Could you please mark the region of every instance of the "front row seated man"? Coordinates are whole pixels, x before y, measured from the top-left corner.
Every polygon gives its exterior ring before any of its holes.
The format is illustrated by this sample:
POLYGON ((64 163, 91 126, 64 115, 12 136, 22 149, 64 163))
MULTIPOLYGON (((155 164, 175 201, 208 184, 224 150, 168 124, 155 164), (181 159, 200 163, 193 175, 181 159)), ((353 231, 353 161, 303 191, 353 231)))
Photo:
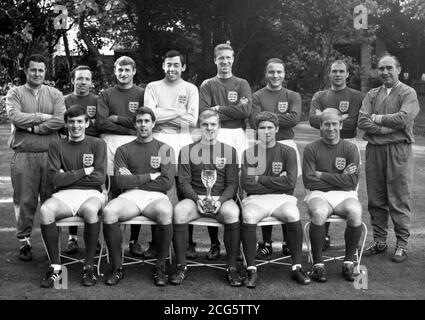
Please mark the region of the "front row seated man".
POLYGON ((155 125, 155 116, 152 110, 146 107, 140 107, 135 113, 134 122, 137 135, 136 139, 119 147, 116 152, 114 162, 114 172, 118 189, 125 191, 116 198, 109 202, 104 209, 103 222, 104 237, 112 259, 112 271, 106 279, 106 285, 116 285, 124 276, 122 268, 122 235, 118 223, 142 215, 157 222, 157 227, 155 235, 155 241, 157 245, 157 259, 154 271, 154 283, 158 286, 166 286, 168 279, 165 267, 165 260, 168 254, 172 236, 172 223, 173 207, 166 193, 171 187, 174 180, 175 169, 173 149, 168 145, 153 138, 152 131, 155 125))
POLYGON ((248 196, 242 202, 242 230, 241 235, 243 248, 247 263, 245 285, 249 288, 255 288, 257 280, 257 269, 255 265, 256 246, 257 242, 256 230, 258 222, 267 217, 274 217, 286 224, 286 240, 292 259, 292 279, 303 285, 310 284, 310 279, 301 266, 303 237, 299 211, 297 207, 297 200, 293 195, 297 177, 297 155, 295 149, 276 142, 276 135, 279 129, 279 120, 275 113, 264 111, 256 116, 255 122, 258 134, 259 143, 244 151, 241 183, 248 196))
POLYGON ((86 129, 89 125, 89 119, 84 107, 77 105, 72 105, 64 114, 64 120, 69 134, 67 138, 51 143, 48 150, 49 179, 56 189, 56 193, 41 206, 41 232, 47 249, 51 264, 41 283, 42 287, 47 288, 52 287, 56 279, 59 279, 61 271, 58 241, 59 234, 56 225, 57 220, 77 215, 84 218, 85 224, 84 230, 85 252, 85 261, 81 281, 84 286, 94 286, 97 280, 94 271, 94 258, 100 226, 99 217, 107 199, 100 190, 106 179, 106 145, 103 140, 85 135, 86 129))
POLYGON ((342 268, 342 275, 348 281, 354 281, 354 259, 362 231, 361 222, 362 208, 358 198, 356 188, 358 183, 359 165, 359 154, 357 146, 340 138, 340 132, 342 128, 342 117, 340 111, 329 108, 322 112, 320 122, 320 128, 323 134, 322 138, 307 145, 304 150, 303 161, 303 178, 304 186, 308 191, 305 199, 311 220, 309 232, 314 263, 311 278, 318 282, 326 282, 327 278, 322 256, 322 250, 325 237, 325 225, 327 218, 333 214, 337 215, 347 220, 347 224, 344 235, 346 248, 344 262, 342 268))
POLYGON ((188 222, 203 217, 211 217, 224 224, 224 242, 227 254, 227 260, 226 279, 231 286, 242 286, 242 280, 236 269, 237 256, 240 242, 240 235, 239 208, 233 199, 236 195, 238 184, 238 157, 235 149, 229 145, 217 141, 217 136, 220 126, 218 113, 214 110, 208 109, 199 114, 199 124, 201 132, 201 140, 186 146, 182 148, 179 155, 178 174, 179 181, 178 188, 185 199, 179 202, 174 208, 173 225, 174 230, 173 243, 176 256, 177 270, 170 278, 170 282, 175 285, 181 284, 187 275, 187 269, 185 253, 188 240, 188 222), (207 192, 203 179, 207 185, 207 180, 212 184, 211 195, 213 199, 210 203, 204 201, 207 192))

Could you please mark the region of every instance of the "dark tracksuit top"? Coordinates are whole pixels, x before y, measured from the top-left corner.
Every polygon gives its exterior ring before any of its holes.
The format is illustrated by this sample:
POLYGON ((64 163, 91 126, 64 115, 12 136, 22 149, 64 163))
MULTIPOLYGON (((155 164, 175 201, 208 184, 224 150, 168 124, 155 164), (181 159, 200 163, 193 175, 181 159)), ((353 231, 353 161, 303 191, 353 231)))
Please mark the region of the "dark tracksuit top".
POLYGON ((49 176, 50 180, 57 191, 68 189, 95 189, 101 191, 101 186, 105 183, 106 171, 106 144, 103 140, 94 137, 86 136, 84 140, 76 142, 71 141, 67 138, 52 142, 49 147, 48 154, 49 176), (86 175, 84 169, 88 167, 94 167, 94 171, 90 175, 86 175), (61 169, 65 172, 60 172, 61 169))
POLYGON ((100 92, 97 106, 96 121, 97 130, 102 133, 124 135, 130 135, 134 130, 134 124, 132 120, 134 113, 139 107, 143 106, 144 100, 144 89, 135 85, 129 89, 122 89, 117 86, 112 87, 100 92), (107 118, 112 115, 118 115, 118 120, 116 124, 107 118))
POLYGON ((114 171, 117 187, 124 190, 135 189, 139 189, 147 191, 153 191, 165 193, 170 189, 174 180, 175 170, 173 149, 169 146, 155 139, 147 143, 143 143, 137 139, 133 141, 123 145, 117 149, 114 160, 114 171), (133 174, 129 175, 123 175, 119 173, 119 168, 126 168, 133 174), (162 174, 154 180, 150 180, 150 173, 157 173, 159 172, 162 174))
POLYGON ((282 194, 293 195, 297 178, 297 159, 295 150, 292 148, 277 142, 273 147, 264 149, 263 145, 258 144, 244 151, 241 182, 243 189, 247 192, 248 196, 258 194, 282 194), (262 167, 261 157, 259 153, 266 154, 265 167, 262 167), (254 182, 256 174, 258 177, 258 183, 254 182), (287 175, 282 175, 285 171, 287 175), (250 172, 250 167, 253 172, 250 172))
POLYGON ((333 108, 338 110, 343 114, 348 114, 347 118, 343 120, 343 127, 340 133, 341 138, 346 139, 356 138, 357 134, 357 126, 359 114, 359 111, 362 105, 363 95, 360 91, 355 90, 348 87, 345 87, 344 89, 336 91, 331 89, 316 92, 312 99, 309 114, 309 121, 311 126, 317 129, 320 129, 320 116, 316 116, 316 110, 324 111, 327 108, 333 108))
MULTIPOLYGON (((94 94, 90 92, 87 96, 78 96, 74 93, 69 94, 64 97, 66 109, 73 105, 79 105, 85 108, 87 113, 89 116, 89 126, 90 127, 86 128, 85 134, 90 136, 99 137, 100 135, 96 127, 95 119, 96 119, 98 95, 94 94)), ((67 135, 66 127, 61 133, 67 135)))
POLYGON ((317 190, 325 192, 332 191, 349 191, 356 190, 359 177, 359 154, 357 148, 354 144, 342 139, 335 145, 326 144, 322 138, 307 145, 304 150, 303 157, 303 182, 306 189, 312 190, 317 190), (352 163, 358 167, 357 171, 353 174, 343 174, 344 168, 352 163), (321 178, 316 177, 315 171, 323 172, 321 178))
POLYGON ((258 114, 263 111, 269 111, 274 113, 278 116, 279 122, 279 130, 276 136, 276 140, 280 140, 293 139, 294 135, 293 127, 295 127, 300 121, 302 112, 301 97, 299 93, 283 88, 278 91, 273 91, 265 87, 252 94, 252 111, 249 120, 251 128, 255 129, 255 119, 258 114))
POLYGON ((232 78, 224 79, 215 77, 205 80, 200 87, 200 100, 199 113, 211 107, 218 105, 220 106, 219 112, 222 128, 246 128, 245 119, 248 118, 251 112, 252 104, 251 90, 247 81, 232 75, 232 78), (239 100, 244 97, 248 99, 248 103, 242 104, 239 100))
POLYGON ((195 202, 199 199, 197 195, 206 195, 206 189, 201 179, 201 174, 202 170, 216 170, 217 174, 216 182, 211 191, 211 196, 219 196, 218 200, 222 203, 233 198, 236 194, 238 186, 238 160, 236 150, 232 147, 226 144, 219 142, 213 145, 206 145, 200 142, 196 142, 182 148, 179 155, 178 174, 178 187, 184 198, 191 199, 195 202))

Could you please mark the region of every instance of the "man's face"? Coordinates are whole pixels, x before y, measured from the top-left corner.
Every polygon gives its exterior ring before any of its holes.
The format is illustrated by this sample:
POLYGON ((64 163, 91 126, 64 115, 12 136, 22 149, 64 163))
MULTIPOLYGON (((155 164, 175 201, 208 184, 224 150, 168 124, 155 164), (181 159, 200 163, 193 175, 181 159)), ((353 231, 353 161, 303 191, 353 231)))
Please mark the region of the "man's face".
POLYGON ((88 126, 89 126, 89 122, 88 120, 86 121, 85 115, 79 115, 81 116, 72 117, 68 117, 66 123, 67 128, 69 133, 69 139, 73 141, 79 141, 85 138, 85 131, 88 126))
POLYGON ((274 142, 275 140, 276 134, 278 131, 278 127, 275 126, 272 122, 268 121, 261 121, 258 126, 257 133, 258 131, 258 138, 261 143, 269 144, 274 142))
POLYGON ((211 117, 204 119, 200 124, 201 132, 202 136, 205 141, 212 141, 216 139, 218 133, 219 125, 219 121, 217 117, 215 116, 211 116, 211 117))
POLYGON ((72 79, 72 82, 74 86, 74 94, 79 95, 83 96, 88 94, 92 85, 92 74, 90 70, 77 70, 75 73, 74 79, 72 79))
POLYGON ((42 62, 38 62, 30 61, 28 67, 25 71, 27 84, 31 87, 34 88, 38 88, 42 85, 45 78, 46 69, 46 65, 42 62))
POLYGON ((133 78, 136 73, 135 67, 134 69, 132 65, 116 65, 114 72, 117 80, 119 84, 124 85, 132 84, 133 82, 133 78))
POLYGON ((281 88, 284 80, 285 74, 284 66, 282 64, 278 63, 269 63, 266 69, 266 74, 265 76, 269 87, 273 89, 277 89, 281 88))
POLYGON ((218 51, 216 56, 214 59, 214 63, 215 63, 217 67, 218 73, 224 74, 231 73, 232 71, 232 67, 234 60, 234 53, 233 51, 228 49, 223 49, 225 50, 220 50, 218 51))
POLYGON ((181 61, 180 56, 174 56, 176 57, 172 57, 166 58, 163 64, 163 69, 165 73, 165 77, 170 81, 175 81, 180 79, 181 77, 182 72, 184 72, 186 68, 186 65, 182 65, 181 61))
POLYGON ((385 87, 390 88, 394 86, 398 81, 400 72, 401 72, 401 68, 396 66, 396 61, 391 57, 386 57, 382 59, 381 59, 378 64, 378 74, 380 78, 385 86, 385 87))
POLYGON ((329 142, 336 142, 339 140, 340 136, 340 131, 342 128, 342 121, 340 116, 336 113, 325 113, 320 128, 324 139, 329 142))
POLYGON ((152 131, 155 125, 155 122, 153 122, 150 114, 141 114, 143 115, 138 114, 136 117, 136 121, 135 126, 138 138, 142 139, 146 139, 150 137, 152 135, 152 131))
POLYGON ((345 64, 341 63, 335 63, 331 65, 329 76, 331 84, 335 87, 345 87, 346 85, 346 81, 349 75, 347 70, 345 64))

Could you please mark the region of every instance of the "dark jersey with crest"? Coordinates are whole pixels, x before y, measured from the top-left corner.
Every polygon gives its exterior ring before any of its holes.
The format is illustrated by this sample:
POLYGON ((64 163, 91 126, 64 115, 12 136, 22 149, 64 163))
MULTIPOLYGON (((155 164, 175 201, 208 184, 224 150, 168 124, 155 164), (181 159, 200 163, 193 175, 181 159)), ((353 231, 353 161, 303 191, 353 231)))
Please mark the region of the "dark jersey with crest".
POLYGON ((348 87, 345 87, 344 89, 336 91, 331 89, 320 91, 315 93, 312 99, 309 114, 309 121, 311 126, 317 129, 320 129, 320 116, 316 115, 316 110, 320 110, 322 111, 327 108, 331 108, 338 109, 343 114, 348 114, 347 118, 343 120, 343 127, 340 133, 341 137, 345 139, 355 138, 357 134, 357 124, 359 115, 359 111, 362 105, 363 95, 360 91, 355 90, 348 87))
POLYGON ((155 191, 165 193, 170 189, 174 180, 175 170, 175 158, 173 150, 170 146, 155 139, 149 142, 145 143, 137 139, 119 147, 115 153, 114 164, 114 173, 117 187, 124 190, 133 189, 139 189, 147 191, 155 191), (131 176, 119 173, 119 168, 126 168, 131 172, 131 176), (161 175, 154 180, 151 180, 150 173, 161 173, 161 175))
POLYGON ((212 145, 207 145, 200 142, 196 142, 186 146, 181 149, 179 156, 178 172, 179 182, 178 186, 184 197, 192 200, 196 202, 198 199, 198 195, 206 195, 206 188, 201 179, 202 170, 216 170, 216 180, 211 192, 211 196, 219 196, 219 201, 222 203, 233 198, 236 194, 238 186, 238 158, 235 149, 229 145, 219 142, 212 145))
POLYGON ((85 96, 79 96, 74 93, 70 93, 64 97, 66 109, 73 105, 79 105, 85 108, 87 113, 89 117, 89 127, 85 130, 86 135, 92 136, 99 137, 100 134, 97 129, 95 124, 97 107, 98 95, 91 93, 85 96))
POLYGON ((276 143, 273 147, 264 149, 262 145, 258 144, 244 151, 243 157, 242 176, 241 180, 242 186, 248 195, 255 194, 284 194, 292 195, 296 184, 297 176, 297 158, 295 150, 291 147, 284 145, 280 143, 276 143), (258 176, 258 183, 255 182, 255 176, 258 176))
POLYGON ((339 190, 347 191, 356 190, 359 176, 359 153, 357 147, 352 143, 341 139, 336 145, 331 145, 324 142, 322 138, 307 145, 304 150, 303 157, 303 167, 302 167, 304 187, 310 190, 318 190, 326 192, 328 191, 339 190), (343 174, 344 169, 351 163, 358 167, 356 173, 352 174, 343 174), (318 178, 315 173, 317 171, 323 172, 321 178, 318 178))
POLYGON ((52 142, 49 147, 48 154, 49 179, 57 191, 65 189, 95 189, 101 191, 101 186, 105 183, 106 167, 106 145, 104 141, 98 138, 86 136, 84 140, 76 142, 71 141, 67 138, 52 142), (90 175, 86 175, 84 169, 88 167, 94 167, 94 171, 90 175))
POLYGON ((292 139, 294 136, 294 132, 292 128, 298 124, 301 118, 302 108, 300 94, 284 88, 278 91, 273 91, 265 87, 253 93, 252 99, 253 103, 250 118, 250 126, 255 129, 255 119, 258 114, 263 111, 269 111, 274 113, 278 116, 279 122, 279 130, 276 135, 276 140, 281 140, 292 139))

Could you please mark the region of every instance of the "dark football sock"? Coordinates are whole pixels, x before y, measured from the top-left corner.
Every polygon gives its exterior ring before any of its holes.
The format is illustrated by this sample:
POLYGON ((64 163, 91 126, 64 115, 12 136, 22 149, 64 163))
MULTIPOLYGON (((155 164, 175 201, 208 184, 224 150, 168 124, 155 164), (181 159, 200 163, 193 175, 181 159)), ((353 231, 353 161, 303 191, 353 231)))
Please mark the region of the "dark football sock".
POLYGON ((262 232, 263 243, 264 242, 271 243, 271 239, 272 235, 273 226, 269 225, 270 226, 264 226, 261 228, 262 232))
POLYGON ((303 238, 301 221, 292 222, 286 223, 286 239, 289 250, 291 254, 292 262, 293 265, 297 264, 301 264, 302 252, 302 244, 303 238))
POLYGON ((103 231, 105 240, 108 247, 109 253, 111 255, 114 268, 119 268, 122 264, 122 236, 120 228, 117 222, 112 224, 103 224, 103 231))
POLYGON ((186 257, 185 259, 186 250, 188 239, 188 224, 173 224, 173 245, 176 257, 176 261, 177 265, 186 265, 186 257))
POLYGON ((141 229, 141 225, 132 224, 130 230, 130 242, 137 243, 139 235, 141 229))
POLYGON ((345 256, 344 261, 354 261, 356 249, 358 248, 358 243, 359 243, 362 232, 362 225, 355 227, 347 225, 345 231, 344 235, 346 248, 345 251, 345 256))
POLYGON ((189 237, 189 244, 193 245, 194 243, 193 238, 193 234, 194 226, 190 224, 188 225, 189 237))
POLYGON ((237 222, 229 224, 225 224, 224 237, 224 242, 226 250, 227 256, 227 265, 230 267, 236 267, 237 256, 238 254, 238 250, 240 246, 240 222, 237 222))
POLYGON ((157 229, 155 235, 157 247, 157 257, 156 266, 165 266, 165 260, 168 255, 169 250, 173 234, 172 224, 168 224, 166 225, 157 225, 157 229))
POLYGON ((248 224, 242 223, 241 232, 241 237, 243 248, 243 250, 247 264, 247 266, 255 266, 255 259, 257 239, 256 230, 257 228, 257 224, 248 224))
POLYGON ((93 265, 94 263, 94 257, 96 249, 99 236, 100 228, 100 221, 97 221, 99 222, 88 224, 90 223, 85 222, 84 232, 83 237, 84 235, 85 247, 85 264, 88 265, 93 265))
POLYGON ((313 260, 314 264, 321 263, 323 263, 322 252, 323 245, 325 236, 325 225, 323 225, 319 226, 312 223, 311 222, 310 227, 309 234, 311 243, 311 247, 313 256, 313 260))
POLYGON ((78 227, 76 226, 70 226, 69 229, 69 234, 72 235, 76 236, 78 231, 78 227))
POLYGON ((282 230, 283 242, 286 243, 287 241, 287 231, 286 224, 282 224, 281 226, 282 230))
POLYGON ((326 229, 325 236, 329 236, 329 234, 330 222, 326 222, 326 225, 325 223, 326 229))
POLYGON ((50 260, 51 265, 52 264, 60 264, 59 252, 58 239, 59 236, 55 221, 53 223, 45 225, 41 224, 41 231, 44 242, 45 243, 50 260))
POLYGON ((218 237, 219 228, 218 227, 214 227, 208 226, 208 232, 210 239, 211 245, 214 244, 220 244, 218 237))

